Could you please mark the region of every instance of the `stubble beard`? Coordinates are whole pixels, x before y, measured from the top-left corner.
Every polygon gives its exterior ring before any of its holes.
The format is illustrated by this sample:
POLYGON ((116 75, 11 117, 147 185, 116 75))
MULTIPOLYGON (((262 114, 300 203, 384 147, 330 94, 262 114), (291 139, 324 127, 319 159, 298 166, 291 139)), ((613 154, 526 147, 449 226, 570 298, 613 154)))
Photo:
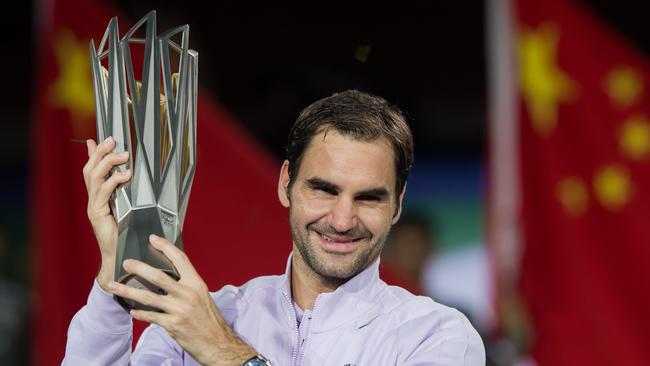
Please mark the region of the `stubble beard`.
MULTIPOLYGON (((319 258, 317 251, 318 244, 312 243, 310 239, 310 233, 314 231, 315 223, 308 224, 305 228, 301 228, 300 224, 295 221, 292 214, 292 210, 290 209, 289 217, 290 221, 290 227, 293 240, 300 253, 301 256, 305 263, 311 270, 323 283, 331 285, 338 286, 344 283, 364 270, 379 257, 386 240, 388 233, 380 237, 375 237, 369 233, 367 238, 362 239, 365 240, 375 241, 365 249, 355 254, 356 256, 351 264, 342 268, 335 265, 328 265, 325 259, 319 258)), ((321 230, 320 227, 317 231, 331 232, 332 228, 321 230)))

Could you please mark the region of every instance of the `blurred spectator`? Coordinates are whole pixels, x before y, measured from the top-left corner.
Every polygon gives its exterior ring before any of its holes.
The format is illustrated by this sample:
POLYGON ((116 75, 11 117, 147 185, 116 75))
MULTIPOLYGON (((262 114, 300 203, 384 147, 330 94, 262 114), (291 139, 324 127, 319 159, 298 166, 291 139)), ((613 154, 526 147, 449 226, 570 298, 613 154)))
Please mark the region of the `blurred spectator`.
MULTIPOLYGON (((497 330, 495 311, 492 298, 493 288, 492 275, 488 254, 484 245, 480 243, 472 243, 444 251, 439 250, 438 233, 434 224, 425 214, 417 212, 404 213, 397 224, 393 227, 381 259, 380 273, 383 280, 389 284, 402 287, 415 294, 430 296, 438 302, 455 308, 464 313, 470 320, 480 333, 486 345, 487 359, 487 366, 534 366, 533 362, 521 353, 517 340, 513 340, 507 328, 502 331, 497 330)), ((519 324, 513 316, 519 313, 510 308, 502 315, 502 319, 510 319, 519 324)))
POLYGON ((430 296, 439 302, 456 308, 464 312, 476 327, 481 329, 484 333, 493 327, 495 319, 491 298, 492 284, 488 257, 484 246, 479 243, 468 244, 456 249, 443 251, 439 251, 437 228, 425 214, 418 212, 404 213, 392 229, 387 245, 382 255, 381 276, 387 283, 403 287, 415 294, 430 296))
POLYGON ((402 287, 417 295, 424 295, 421 278, 423 269, 429 258, 434 253, 435 245, 435 231, 430 223, 423 215, 415 214, 403 214, 399 221, 393 227, 381 258, 380 274, 382 279, 389 284, 402 287))
MULTIPOLYGON (((28 300, 26 290, 17 284, 0 276, 0 359, 3 366, 27 365, 28 319, 28 300)), ((8 235, 5 227, 0 221, 0 263, 5 263, 9 260, 8 251, 8 235)))
POLYGON ((491 296, 493 288, 492 273, 487 252, 482 243, 470 243, 456 249, 448 250, 430 258, 423 271, 422 283, 425 294, 444 304, 455 307, 464 312, 480 333, 485 334, 495 326, 495 314, 491 296))

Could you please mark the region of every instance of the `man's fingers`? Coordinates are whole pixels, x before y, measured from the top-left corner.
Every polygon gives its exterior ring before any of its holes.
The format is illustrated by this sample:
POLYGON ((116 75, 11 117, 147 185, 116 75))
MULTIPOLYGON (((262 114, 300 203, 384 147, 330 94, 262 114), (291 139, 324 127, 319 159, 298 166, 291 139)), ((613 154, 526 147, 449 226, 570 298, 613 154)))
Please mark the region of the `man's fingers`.
POLYGON ((97 143, 93 140, 91 139, 87 139, 86 142, 88 153, 88 154, 89 159, 94 152, 97 147, 97 143))
POLYGON ((149 236, 150 243, 157 249, 163 252, 167 256, 178 271, 182 279, 188 275, 194 277, 198 276, 193 266, 190 262, 186 254, 166 239, 153 234, 149 236))
POLYGON ((131 170, 127 170, 122 172, 117 172, 111 175, 111 177, 101 184, 101 185, 95 196, 95 207, 101 207, 104 203, 108 202, 111 195, 115 190, 119 184, 125 183, 129 181, 132 175, 131 170))
POLYGON ((110 171, 117 165, 123 164, 127 162, 129 158, 129 152, 123 152, 121 153, 111 153, 106 155, 94 168, 89 174, 88 187, 89 193, 91 194, 98 190, 105 180, 110 171))
POLYGON ((129 152, 122 152, 120 153, 110 153, 104 156, 104 157, 94 168, 91 173, 91 178, 98 179, 103 179, 111 170, 111 169, 117 165, 123 164, 127 162, 129 157, 129 152))
MULTIPOLYGON (((97 166, 104 162, 107 155, 110 155, 115 147, 116 142, 112 137, 108 137, 106 140, 98 145, 95 145, 94 140, 87 140, 87 146, 90 156, 83 170, 85 179, 93 174, 96 170, 97 166)), ((128 153, 124 152, 122 153, 112 154, 120 156, 122 161, 116 163, 115 165, 123 163, 128 159, 128 153)))
POLYGON ((148 290, 135 288, 116 282, 111 282, 108 286, 109 292, 121 297, 135 301, 143 305, 152 307, 167 312, 171 309, 169 301, 165 301, 165 295, 158 295, 148 290))
POLYGON ((165 318, 169 316, 168 314, 153 311, 139 310, 133 310, 129 311, 135 319, 146 322, 156 324, 164 328, 163 322, 165 322, 165 318))
POLYGON ((83 173, 87 188, 91 187, 90 186, 90 176, 92 172, 95 168, 98 163, 102 160, 104 156, 112 151, 115 145, 114 139, 110 137, 103 142, 98 145, 92 140, 87 140, 87 145, 89 156, 88 160, 83 169, 83 173))
POLYGON ((170 294, 174 294, 178 293, 178 283, 168 275, 162 271, 138 260, 129 259, 129 260, 124 261, 123 266, 128 272, 134 274, 159 287, 170 294))
POLYGON ((109 136, 108 138, 96 146, 89 157, 87 165, 89 165, 91 171, 96 164, 100 162, 103 157, 114 149, 115 145, 115 140, 109 136))

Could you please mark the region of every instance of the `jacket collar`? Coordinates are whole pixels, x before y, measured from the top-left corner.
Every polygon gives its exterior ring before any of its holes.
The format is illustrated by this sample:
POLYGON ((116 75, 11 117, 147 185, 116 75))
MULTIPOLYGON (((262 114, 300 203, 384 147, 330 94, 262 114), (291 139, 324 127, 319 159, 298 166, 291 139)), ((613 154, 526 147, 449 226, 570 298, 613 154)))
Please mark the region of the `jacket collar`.
MULTIPOLYGON (((314 333, 324 332, 350 322, 355 322, 358 328, 366 325, 380 314, 381 307, 379 303, 379 297, 387 285, 379 277, 379 267, 380 261, 378 258, 375 262, 332 292, 318 294, 311 315, 312 320, 310 327, 314 333)), ((287 263, 285 273, 281 282, 281 290, 288 301, 285 312, 289 317, 291 324, 295 326, 296 322, 291 289, 291 275, 292 255, 290 254, 287 263)))

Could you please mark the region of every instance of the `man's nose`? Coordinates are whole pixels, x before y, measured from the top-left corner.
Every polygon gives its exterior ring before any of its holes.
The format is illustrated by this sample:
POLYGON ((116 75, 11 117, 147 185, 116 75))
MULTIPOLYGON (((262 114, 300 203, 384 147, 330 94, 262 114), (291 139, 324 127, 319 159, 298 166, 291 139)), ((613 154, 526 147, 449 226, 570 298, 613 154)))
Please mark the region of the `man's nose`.
POLYGON ((331 213, 331 220, 330 225, 340 233, 346 232, 354 228, 357 224, 356 208, 352 199, 344 197, 339 197, 332 206, 331 213))

